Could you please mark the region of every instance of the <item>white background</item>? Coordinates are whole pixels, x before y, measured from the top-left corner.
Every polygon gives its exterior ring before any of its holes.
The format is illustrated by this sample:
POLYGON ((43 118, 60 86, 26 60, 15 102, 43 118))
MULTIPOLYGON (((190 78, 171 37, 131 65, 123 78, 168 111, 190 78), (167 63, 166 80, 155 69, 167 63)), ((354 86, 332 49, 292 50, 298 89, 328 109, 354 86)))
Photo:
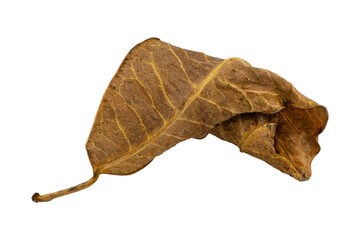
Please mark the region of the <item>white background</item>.
POLYGON ((128 1, 121 2, 89 1, 1 1, 0 8, 0 148, 1 170, 0 239, 279 239, 360 239, 359 154, 359 54, 359 8, 354 1, 209 1, 128 1), (84 146, 102 96, 109 82, 126 54, 133 46, 150 37, 155 37, 179 47, 199 51, 221 58, 240 57, 250 62, 253 66, 269 69, 293 83, 300 92, 327 107, 330 115, 327 127, 320 137, 321 152, 312 163, 313 176, 306 182, 299 182, 273 168, 262 161, 240 152, 236 146, 210 136, 202 140, 188 140, 176 146, 157 158, 144 169, 130 176, 101 175, 97 183, 88 189, 45 203, 33 203, 30 198, 34 192, 47 193, 69 187, 89 179, 93 173, 84 146))

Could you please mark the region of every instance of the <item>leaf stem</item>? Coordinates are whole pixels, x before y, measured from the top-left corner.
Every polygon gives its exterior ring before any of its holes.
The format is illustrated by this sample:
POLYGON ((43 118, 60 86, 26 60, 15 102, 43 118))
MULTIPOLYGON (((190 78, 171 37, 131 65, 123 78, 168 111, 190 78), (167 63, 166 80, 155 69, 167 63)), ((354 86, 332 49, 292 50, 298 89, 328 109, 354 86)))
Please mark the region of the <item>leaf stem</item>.
POLYGON ((72 187, 66 189, 51 193, 43 195, 38 194, 40 193, 35 193, 32 197, 32 201, 37 202, 45 202, 50 201, 53 199, 82 190, 87 188, 94 184, 97 180, 100 174, 97 172, 95 172, 92 178, 91 178, 87 181, 72 187))

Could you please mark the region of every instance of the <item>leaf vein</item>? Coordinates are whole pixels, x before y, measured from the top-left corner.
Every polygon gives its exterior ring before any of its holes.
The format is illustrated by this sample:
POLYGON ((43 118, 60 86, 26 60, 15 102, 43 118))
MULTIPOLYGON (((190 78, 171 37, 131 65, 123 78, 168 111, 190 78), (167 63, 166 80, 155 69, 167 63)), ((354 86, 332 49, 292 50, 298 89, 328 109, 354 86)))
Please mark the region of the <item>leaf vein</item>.
POLYGON ((173 50, 174 49, 172 49, 170 44, 168 44, 169 50, 169 51, 173 53, 173 54, 177 59, 180 65, 180 67, 184 73, 187 80, 195 89, 196 87, 196 86, 190 79, 182 63, 182 62, 178 56, 173 50))
POLYGON ((196 124, 204 125, 204 126, 209 128, 213 128, 214 127, 205 123, 189 119, 185 118, 180 118, 177 120, 180 120, 190 122, 196 124))
POLYGON ((142 83, 137 75, 132 62, 133 61, 129 60, 130 62, 131 68, 135 76, 136 80, 142 87, 150 99, 152 106, 165 123, 166 121, 165 119, 156 106, 153 99, 151 95, 143 83, 142 83))
POLYGON ((151 61, 150 65, 151 65, 154 71, 154 72, 158 79, 160 83, 160 86, 168 103, 170 104, 171 108, 176 109, 177 111, 177 109, 173 104, 168 95, 166 90, 165 89, 163 81, 161 77, 156 68, 153 57, 153 53, 151 53, 151 61))
POLYGON ((113 101, 111 101, 111 106, 114 113, 115 121, 116 124, 122 134, 126 140, 129 146, 129 150, 132 149, 131 143, 130 142, 123 128, 118 120, 118 116, 117 115, 116 110, 113 104, 113 101))

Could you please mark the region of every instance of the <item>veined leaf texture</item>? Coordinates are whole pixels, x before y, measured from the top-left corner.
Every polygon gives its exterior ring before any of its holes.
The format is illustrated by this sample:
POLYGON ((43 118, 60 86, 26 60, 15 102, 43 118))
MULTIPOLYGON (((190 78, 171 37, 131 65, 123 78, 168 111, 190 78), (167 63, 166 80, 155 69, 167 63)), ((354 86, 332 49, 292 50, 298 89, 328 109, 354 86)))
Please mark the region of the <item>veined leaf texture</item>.
POLYGON ((300 181, 309 179, 311 175, 311 162, 319 151, 318 136, 325 128, 328 118, 327 109, 301 94, 289 82, 272 72, 264 69, 253 67, 247 62, 239 58, 221 59, 209 56, 203 53, 182 49, 155 38, 151 38, 135 46, 126 56, 105 92, 97 113, 86 145, 86 149, 93 169, 93 177, 86 182, 64 190, 44 195, 35 193, 32 198, 35 202, 46 201, 87 188, 97 180, 100 174, 128 175, 141 170, 157 156, 179 143, 190 138, 203 138, 209 133, 238 146, 241 151, 263 160, 272 166, 300 181))

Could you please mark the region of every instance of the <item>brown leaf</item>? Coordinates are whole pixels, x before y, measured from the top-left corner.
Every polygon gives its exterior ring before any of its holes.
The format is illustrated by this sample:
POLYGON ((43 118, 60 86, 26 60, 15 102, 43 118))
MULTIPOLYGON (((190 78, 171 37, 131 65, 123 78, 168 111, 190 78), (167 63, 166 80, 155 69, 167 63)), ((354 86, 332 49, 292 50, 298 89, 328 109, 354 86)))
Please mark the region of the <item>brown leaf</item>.
POLYGON ((71 188, 45 195, 34 194, 33 201, 45 201, 84 189, 93 184, 102 173, 122 175, 131 174, 145 167, 153 159, 178 143, 190 138, 203 138, 209 133, 239 146, 240 150, 263 160, 282 171, 300 180, 310 178, 310 163, 319 150, 317 136, 325 127, 327 120, 327 113, 326 109, 299 93, 289 82, 269 71, 252 67, 249 63, 239 58, 232 58, 225 60, 208 56, 202 53, 182 49, 153 38, 137 45, 128 53, 109 85, 100 104, 86 147, 95 175, 88 181, 71 188))

